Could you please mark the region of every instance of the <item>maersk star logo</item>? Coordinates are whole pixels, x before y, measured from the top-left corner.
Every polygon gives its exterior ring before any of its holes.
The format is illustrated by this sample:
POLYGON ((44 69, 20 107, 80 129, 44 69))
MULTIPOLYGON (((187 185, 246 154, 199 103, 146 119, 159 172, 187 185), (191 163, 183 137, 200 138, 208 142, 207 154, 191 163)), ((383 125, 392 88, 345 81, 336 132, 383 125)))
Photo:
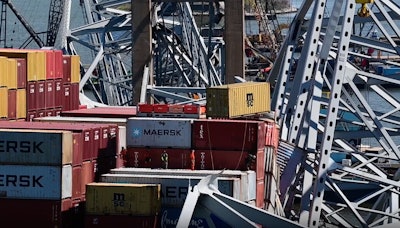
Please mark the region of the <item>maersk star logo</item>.
POLYGON ((138 128, 134 128, 133 131, 133 137, 136 138, 141 136, 141 130, 138 128))

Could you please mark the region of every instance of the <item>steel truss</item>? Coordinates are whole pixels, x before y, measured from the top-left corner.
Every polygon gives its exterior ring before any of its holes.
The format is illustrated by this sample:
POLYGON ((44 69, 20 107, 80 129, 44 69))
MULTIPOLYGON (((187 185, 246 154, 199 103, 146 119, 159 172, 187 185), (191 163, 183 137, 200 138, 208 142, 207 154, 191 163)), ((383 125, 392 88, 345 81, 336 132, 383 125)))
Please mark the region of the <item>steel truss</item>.
POLYGON ((387 56, 399 57, 400 49, 396 42, 400 35, 399 23, 400 8, 394 1, 384 0, 376 0, 369 4, 360 5, 353 0, 305 0, 291 25, 289 33, 281 49, 271 74, 274 91, 272 102, 272 109, 281 128, 280 145, 278 149, 282 170, 280 187, 281 199, 286 212, 286 217, 308 227, 317 227, 329 224, 347 227, 359 226, 370 227, 398 224, 400 220, 399 195, 399 166, 400 152, 395 137, 399 135, 399 98, 392 95, 389 87, 398 88, 400 84, 399 75, 379 75, 377 64, 383 64, 387 67, 398 67, 399 63, 387 56), (367 58, 374 70, 366 71, 353 61, 359 58, 367 58), (364 151, 356 144, 370 142, 381 149, 376 152, 364 151), (381 38, 372 37, 360 28, 375 28, 381 38), (374 96, 382 103, 377 107, 372 106, 369 97, 374 96), (333 161, 333 154, 338 154, 345 158, 342 163, 333 161), (346 191, 351 187, 356 187, 357 191, 355 196, 346 191), (359 14, 362 9, 367 11, 370 16, 359 14), (368 48, 372 55, 363 54, 362 50, 367 53, 368 48), (386 106, 390 107, 388 111, 381 110, 386 106))
MULTIPOLYGON (((154 61, 154 80, 150 80, 150 75, 144 75, 141 98, 143 102, 149 95, 158 103, 204 103, 205 86, 220 85, 224 61, 223 54, 224 43, 222 39, 200 36, 200 30, 194 20, 190 3, 153 3, 152 16, 154 61), (149 81, 155 82, 149 85, 149 81)), ((88 66, 83 67, 82 78, 80 83, 81 95, 81 103, 90 102, 89 95, 93 94, 97 103, 120 106, 133 105, 132 100, 132 75, 130 71, 132 55, 132 33, 131 12, 120 8, 131 1, 117 0, 111 1, 83 0, 82 8, 87 22, 85 26, 72 29, 67 36, 67 47, 68 53, 78 54, 90 52, 92 60, 88 66), (75 48, 79 44, 82 48, 75 48)))

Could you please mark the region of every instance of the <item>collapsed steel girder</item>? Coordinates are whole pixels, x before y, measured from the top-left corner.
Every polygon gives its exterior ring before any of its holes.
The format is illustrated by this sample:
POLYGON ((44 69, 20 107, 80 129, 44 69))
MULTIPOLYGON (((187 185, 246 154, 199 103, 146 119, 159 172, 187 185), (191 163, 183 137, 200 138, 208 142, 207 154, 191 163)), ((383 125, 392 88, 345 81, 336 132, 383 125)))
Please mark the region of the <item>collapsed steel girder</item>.
POLYGON ((399 170, 400 152, 395 137, 399 135, 399 98, 393 96, 388 87, 399 88, 400 82, 398 74, 386 76, 372 70, 367 72, 352 60, 360 58, 369 59, 371 68, 379 64, 398 67, 398 63, 389 58, 382 58, 390 55, 398 58, 400 49, 396 42, 400 35, 399 22, 400 8, 395 2, 387 0, 376 0, 366 6, 371 16, 359 17, 361 5, 352 0, 305 0, 292 23, 288 35, 282 47, 271 74, 271 82, 274 87, 272 102, 272 109, 281 128, 280 143, 278 154, 282 169, 280 190, 282 203, 286 211, 287 217, 309 227, 316 227, 329 223, 345 227, 358 226, 369 227, 399 224, 399 170), (357 144, 369 142, 382 149, 376 152, 363 152, 357 144), (334 153, 343 155, 346 159, 343 164, 333 161, 332 157, 334 153), (356 187, 360 190, 355 198, 346 191, 350 187, 356 187), (378 107, 370 105, 369 99, 372 95, 381 102, 378 107), (375 28, 381 38, 371 37, 370 31, 362 28, 375 28), (369 55, 360 52, 369 50, 376 54, 369 55), (297 202, 300 209, 292 209, 297 202), (361 191, 373 186, 367 193, 361 191), (381 109, 388 106, 388 110, 381 109))
MULTIPOLYGON (((154 7, 152 12, 153 24, 154 73, 152 81, 149 75, 145 75, 142 87, 141 96, 144 101, 148 97, 154 98, 155 102, 178 103, 204 103, 204 99, 193 99, 193 92, 189 92, 179 89, 193 87, 199 98, 204 98, 206 86, 221 85, 221 73, 224 63, 222 52, 224 45, 223 39, 211 39, 206 44, 194 20, 189 3, 175 3, 175 13, 170 15, 163 14, 171 3, 153 3, 154 7), (164 86, 168 86, 168 91, 164 90, 164 86)), ((68 45, 66 49, 69 53, 80 54, 79 52, 92 52, 92 60, 89 65, 85 67, 80 84, 81 96, 85 98, 85 93, 93 94, 97 102, 109 105, 132 105, 132 75, 130 71, 132 55, 132 32, 131 13, 118 8, 128 1, 105 1, 85 0, 82 5, 87 24, 81 27, 72 29, 67 36, 68 45), (84 48, 76 48, 77 44, 84 48)))

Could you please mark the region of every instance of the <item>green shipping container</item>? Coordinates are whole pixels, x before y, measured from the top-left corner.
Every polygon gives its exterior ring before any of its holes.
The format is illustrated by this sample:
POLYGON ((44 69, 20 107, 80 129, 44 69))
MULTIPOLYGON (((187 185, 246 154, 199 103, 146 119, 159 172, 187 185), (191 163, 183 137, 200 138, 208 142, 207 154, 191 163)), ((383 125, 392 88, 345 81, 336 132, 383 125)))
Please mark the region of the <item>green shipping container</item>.
POLYGON ((242 82, 244 83, 239 83, 210 87, 206 89, 207 101, 207 109, 206 113, 207 117, 216 117, 231 118, 250 115, 260 113, 270 112, 270 84, 267 82, 242 82))
POLYGON ((86 213, 94 215, 139 215, 144 216, 157 215, 161 209, 161 186, 158 184, 140 184, 118 183, 90 183, 86 185, 86 213))

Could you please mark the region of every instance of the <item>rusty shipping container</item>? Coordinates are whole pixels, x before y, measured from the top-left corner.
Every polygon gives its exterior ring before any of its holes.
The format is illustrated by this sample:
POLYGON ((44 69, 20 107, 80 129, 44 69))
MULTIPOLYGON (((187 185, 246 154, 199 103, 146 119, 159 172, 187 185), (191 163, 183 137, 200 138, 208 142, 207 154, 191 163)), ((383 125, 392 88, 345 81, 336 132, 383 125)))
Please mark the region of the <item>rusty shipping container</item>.
POLYGON ((220 117, 231 118, 267 112, 270 112, 270 86, 268 82, 246 82, 240 83, 210 87, 206 88, 207 105, 207 109, 206 113, 207 117, 220 117))
POLYGON ((163 148, 167 147, 180 148, 191 148, 191 137, 192 125, 193 119, 159 118, 132 117, 128 119, 127 126, 127 147, 142 147, 163 148))
POLYGON ((86 185, 86 214, 103 215, 141 215, 145 216, 156 215, 159 213, 161 205, 161 198, 160 194, 161 186, 158 184, 140 184, 118 183, 91 183, 86 185))
POLYGON ((6 119, 8 115, 8 91, 7 87, 0 87, 0 119, 6 119))
POLYGON ((0 158, 0 164, 14 164, 37 165, 53 165, 58 166, 72 163, 73 143, 72 132, 68 131, 21 129, 0 129, 0 151, 2 155, 0 158))
POLYGON ((24 165, 0 165, 0 191, 2 195, 2 198, 19 199, 36 199, 59 200, 72 197, 72 165, 52 166, 24 165))
POLYGON ((26 96, 26 89, 17 89, 16 100, 16 118, 19 119, 25 119, 27 114, 26 96))
POLYGON ((231 150, 246 151, 250 153, 255 153, 260 148, 264 148, 265 144, 265 133, 266 127, 264 122, 251 120, 236 120, 204 119, 197 119, 193 121, 192 132, 192 141, 194 149, 211 150, 231 150))
POLYGON ((148 168, 159 168, 180 169, 191 169, 191 162, 190 157, 191 151, 190 149, 168 148, 151 148, 137 147, 133 148, 129 147, 122 153, 125 167, 148 168), (167 157, 168 162, 163 162, 162 157, 163 155, 167 157))
POLYGON ((7 116, 9 120, 15 120, 16 118, 17 100, 17 90, 15 89, 8 89, 8 112, 7 116))

